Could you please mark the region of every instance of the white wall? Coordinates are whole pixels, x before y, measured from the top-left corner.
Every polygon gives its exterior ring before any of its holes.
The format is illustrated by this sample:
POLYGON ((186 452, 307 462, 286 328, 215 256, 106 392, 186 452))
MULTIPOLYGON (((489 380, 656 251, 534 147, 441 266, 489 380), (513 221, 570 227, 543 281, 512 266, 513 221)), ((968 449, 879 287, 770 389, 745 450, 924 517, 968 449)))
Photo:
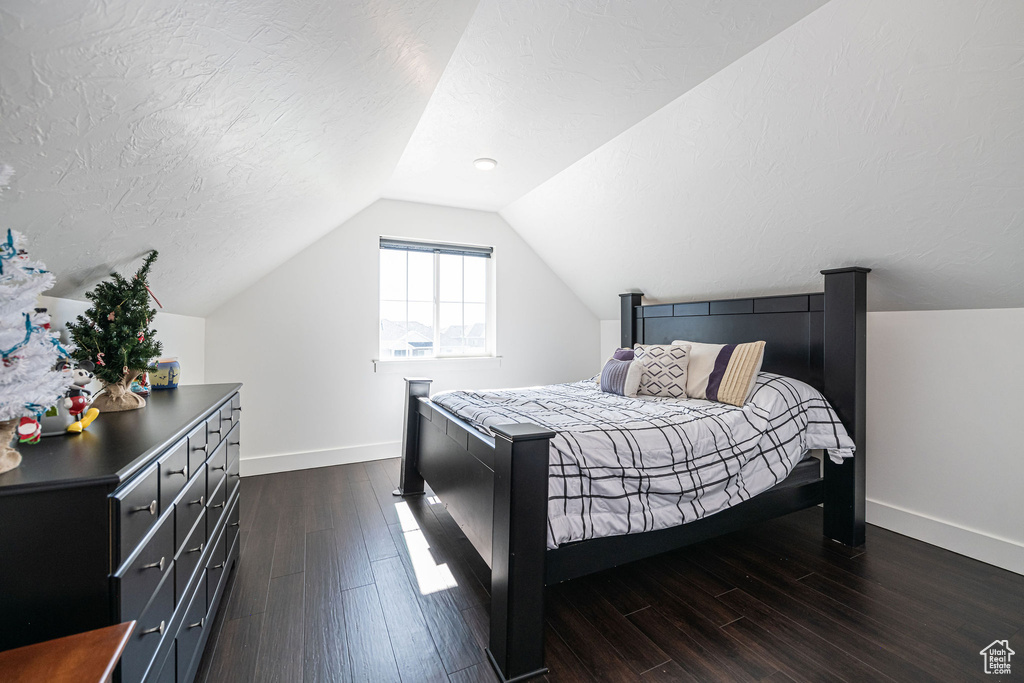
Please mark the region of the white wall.
MULTIPOLYGON (((156 331, 156 337, 164 347, 161 357, 177 357, 181 366, 181 384, 201 384, 205 382, 205 338, 206 322, 204 318, 167 313, 158 311, 154 319, 152 328, 156 331)), ((69 299, 41 296, 39 300, 39 306, 47 308, 51 318, 51 327, 60 332, 63 341, 68 341, 66 324, 85 312, 91 305, 87 302, 69 299)))
POLYGON ((497 214, 382 199, 213 312, 207 319, 207 380, 211 382, 244 381, 242 475, 399 456, 404 384, 402 374, 434 378, 433 390, 519 386, 575 380, 598 372, 598 320, 497 214), (490 245, 495 248, 498 366, 484 361, 431 361, 400 372, 375 372, 372 360, 378 354, 378 239, 382 235, 490 245))
POLYGON ((889 312, 875 312, 868 315, 867 477, 868 521, 939 546, 1024 574, 1024 453, 1020 426, 1024 413, 1024 357, 1019 350, 1024 334, 1024 309, 889 312))
MULTIPOLYGON (((1019 425, 1024 415, 1024 356, 1020 352, 1020 340, 1024 338, 1024 309, 876 312, 868 313, 867 442, 867 520, 871 523, 1019 573, 1024 573, 1024 452, 1019 425)), ((604 320, 600 322, 602 355, 608 356, 619 344, 619 320, 604 320)))
POLYGON ((833 0, 500 211, 504 217, 600 318, 615 318, 619 293, 631 288, 671 300, 807 292, 820 285, 820 269, 851 265, 872 267, 869 310, 934 310, 1024 306, 1024 287, 1011 274, 1024 272, 1024 217, 1020 200, 1024 179, 1024 102, 1020 85, 1024 80, 1024 3, 1019 0, 833 0))

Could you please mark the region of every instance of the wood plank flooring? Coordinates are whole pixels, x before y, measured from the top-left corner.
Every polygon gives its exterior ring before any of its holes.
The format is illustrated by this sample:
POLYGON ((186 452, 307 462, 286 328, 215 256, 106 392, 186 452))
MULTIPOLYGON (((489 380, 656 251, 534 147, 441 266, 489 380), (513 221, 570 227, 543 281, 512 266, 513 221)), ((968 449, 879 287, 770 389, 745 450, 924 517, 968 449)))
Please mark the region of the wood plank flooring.
MULTIPOLYGON (((994 640, 1008 639, 1017 654, 1012 680, 1024 680, 1024 577, 870 526, 866 546, 851 550, 821 538, 821 509, 813 508, 685 549, 552 587, 547 592, 546 681, 899 681, 998 680, 983 673, 980 650, 994 640)), ((496 680, 483 654, 488 629, 489 571, 443 507, 431 495, 403 500, 390 496, 399 476, 397 459, 246 478, 242 479, 241 562, 231 579, 196 679, 198 683, 265 681, 335 681, 488 683, 496 680)))

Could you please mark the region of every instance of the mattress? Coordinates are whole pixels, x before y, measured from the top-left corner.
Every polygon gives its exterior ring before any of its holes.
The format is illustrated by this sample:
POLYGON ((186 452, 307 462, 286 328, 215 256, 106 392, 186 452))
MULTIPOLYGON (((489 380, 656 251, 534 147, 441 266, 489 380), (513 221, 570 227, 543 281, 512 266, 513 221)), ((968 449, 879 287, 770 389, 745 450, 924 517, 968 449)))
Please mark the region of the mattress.
POLYGON ((701 519, 753 497, 784 480, 811 449, 824 449, 835 462, 853 456, 854 444, 826 399, 815 389, 796 379, 760 372, 750 399, 742 408, 703 400, 648 397, 629 398, 601 392, 593 380, 539 387, 485 391, 455 391, 439 393, 430 400, 492 436, 491 426, 529 422, 557 433, 551 440, 548 485, 548 548, 592 538, 650 531, 701 519))

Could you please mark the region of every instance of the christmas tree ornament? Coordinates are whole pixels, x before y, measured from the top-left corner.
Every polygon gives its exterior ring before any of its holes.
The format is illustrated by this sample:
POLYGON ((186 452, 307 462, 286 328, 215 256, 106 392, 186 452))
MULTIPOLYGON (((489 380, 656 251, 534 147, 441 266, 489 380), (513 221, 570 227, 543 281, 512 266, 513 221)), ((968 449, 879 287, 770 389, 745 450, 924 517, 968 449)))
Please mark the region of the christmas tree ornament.
POLYGON ((0 243, 0 379, 0 474, 21 464, 22 455, 9 445, 16 435, 20 441, 31 443, 35 441, 34 429, 30 423, 38 420, 46 410, 60 401, 71 382, 70 376, 57 369, 57 362, 68 355, 56 334, 49 329, 49 317, 45 310, 36 308, 38 295, 52 287, 56 279, 41 263, 31 260, 26 249, 26 239, 19 233, 8 230, 0 243), (22 418, 30 418, 27 424, 22 418))
MULTIPOLYGON (((95 376, 103 385, 103 390, 94 399, 91 406, 101 412, 111 412, 136 409, 145 406, 145 398, 131 391, 131 385, 138 375, 146 370, 161 351, 161 345, 155 338, 155 330, 148 329, 148 321, 154 318, 157 310, 150 308, 149 300, 152 295, 147 284, 148 274, 158 255, 155 250, 149 253, 137 273, 130 280, 116 272, 85 295, 92 305, 85 313, 66 325, 76 347, 72 355, 82 365, 95 359, 93 369, 95 376), (109 316, 116 311, 114 319, 109 316)), ((87 411, 81 422, 85 422, 88 416, 87 411)))
POLYGON ((34 444, 39 442, 42 430, 40 423, 32 417, 25 416, 21 418, 17 431, 20 443, 25 443, 34 444))

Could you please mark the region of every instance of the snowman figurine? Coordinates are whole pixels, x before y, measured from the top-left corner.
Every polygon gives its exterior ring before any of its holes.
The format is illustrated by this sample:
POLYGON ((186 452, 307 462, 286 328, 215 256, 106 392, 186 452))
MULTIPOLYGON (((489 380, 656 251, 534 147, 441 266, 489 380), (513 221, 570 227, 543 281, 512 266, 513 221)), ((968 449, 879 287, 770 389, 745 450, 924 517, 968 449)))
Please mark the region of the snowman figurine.
POLYGON ((97 409, 89 407, 92 401, 92 392, 85 388, 93 380, 95 365, 90 361, 79 362, 72 372, 72 384, 63 403, 69 414, 77 420, 67 427, 68 432, 79 433, 88 427, 100 413, 97 409))

